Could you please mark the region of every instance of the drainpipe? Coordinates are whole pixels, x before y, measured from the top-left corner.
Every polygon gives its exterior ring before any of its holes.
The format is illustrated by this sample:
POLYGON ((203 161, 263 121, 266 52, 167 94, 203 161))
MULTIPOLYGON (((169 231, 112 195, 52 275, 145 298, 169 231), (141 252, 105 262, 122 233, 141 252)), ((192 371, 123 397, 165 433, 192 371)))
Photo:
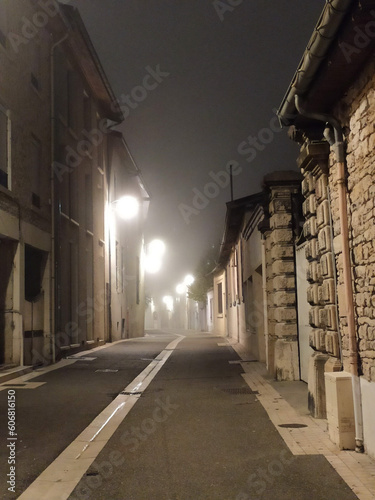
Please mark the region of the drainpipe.
POLYGON ((57 219, 58 215, 56 206, 54 165, 55 153, 55 107, 54 98, 55 90, 54 67, 54 57, 55 49, 69 37, 69 30, 63 37, 52 45, 50 51, 50 89, 51 129, 51 139, 50 160, 51 166, 50 175, 51 197, 51 271, 50 318, 50 351, 52 358, 52 364, 56 361, 55 343, 57 308, 58 285, 56 275, 58 263, 57 259, 58 253, 58 239, 55 234, 58 223, 57 219))
POLYGON ((268 324, 268 308, 267 285, 267 278, 266 255, 266 240, 263 234, 261 239, 262 253, 262 278, 263 300, 263 313, 264 321, 263 319, 264 326, 263 326, 265 342, 266 358, 266 364, 268 370, 269 368, 269 340, 268 335, 269 337, 268 324))
POLYGON ((311 113, 307 113, 303 108, 303 103, 299 95, 295 95, 295 101, 296 109, 303 116, 313 119, 325 122, 333 128, 334 135, 329 127, 326 128, 324 134, 335 154, 338 169, 337 180, 339 199, 339 213, 340 219, 343 265, 343 275, 346 303, 346 313, 348 325, 349 345, 349 354, 350 370, 352 377, 352 384, 354 408, 355 420, 355 432, 356 452, 364 452, 363 439, 363 420, 362 411, 360 378, 358 374, 358 350, 355 323, 353 292, 350 255, 347 209, 347 196, 345 166, 345 155, 342 129, 339 121, 330 115, 311 113))

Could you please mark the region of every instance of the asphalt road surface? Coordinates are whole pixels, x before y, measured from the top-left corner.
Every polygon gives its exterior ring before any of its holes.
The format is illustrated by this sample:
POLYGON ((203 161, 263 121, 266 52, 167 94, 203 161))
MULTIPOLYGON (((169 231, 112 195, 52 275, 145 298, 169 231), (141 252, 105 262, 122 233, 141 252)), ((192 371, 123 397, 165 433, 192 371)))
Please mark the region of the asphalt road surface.
POLYGON ((278 499, 351 500, 357 498, 322 455, 293 456, 241 375, 242 366, 228 362, 240 359, 231 347, 217 345, 224 340, 211 334, 183 332, 184 339, 178 333, 151 331, 147 337, 118 343, 93 352, 87 351, 83 357, 62 368, 51 371, 25 382, 25 386, 14 386, 11 380, 1 386, 0 397, 0 473, 1 499, 16 499, 22 494, 22 500, 38 499, 29 487, 33 482, 88 425, 163 351, 168 356, 145 390, 134 391, 136 402, 91 464, 70 489, 69 494, 46 498, 50 500, 77 499, 108 500, 234 500, 278 499), (9 460, 7 405, 8 391, 16 391, 16 493, 8 491, 9 460), (175 339, 180 342, 172 349, 169 344, 175 339))

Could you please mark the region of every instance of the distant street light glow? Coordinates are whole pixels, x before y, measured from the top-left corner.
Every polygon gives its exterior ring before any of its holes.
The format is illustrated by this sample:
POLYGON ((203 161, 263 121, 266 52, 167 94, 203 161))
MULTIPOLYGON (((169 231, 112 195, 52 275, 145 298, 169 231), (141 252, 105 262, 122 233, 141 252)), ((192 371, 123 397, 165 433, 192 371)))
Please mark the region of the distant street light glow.
POLYGON ((164 296, 163 299, 162 298, 164 304, 165 304, 168 311, 173 311, 173 297, 169 296, 164 296))
POLYGON ((176 291, 177 293, 182 295, 183 294, 186 292, 186 288, 185 284, 178 284, 176 287, 176 291))
POLYGON ((122 197, 116 201, 116 210, 119 216, 123 219, 128 220, 134 218, 138 214, 139 208, 139 201, 133 196, 127 195, 122 197))
POLYGON ((195 280, 194 281, 194 277, 191 275, 187 275, 184 280, 184 284, 187 286, 189 286, 193 284, 195 280))

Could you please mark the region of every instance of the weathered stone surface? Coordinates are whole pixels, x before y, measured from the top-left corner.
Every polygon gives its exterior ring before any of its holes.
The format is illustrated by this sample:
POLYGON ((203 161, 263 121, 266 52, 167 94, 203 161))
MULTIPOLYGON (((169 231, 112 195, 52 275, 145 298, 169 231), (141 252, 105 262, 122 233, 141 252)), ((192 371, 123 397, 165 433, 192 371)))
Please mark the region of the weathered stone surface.
POLYGON ((282 291, 278 291, 274 293, 274 302, 275 306, 282 306, 280 307, 289 306, 287 307, 294 306, 295 308, 296 302, 296 295, 294 290, 292 291, 288 291, 284 290, 282 291))
POLYGON ((296 336, 298 335, 298 331, 297 324, 292 322, 285 323, 281 322, 279 322, 274 324, 274 332, 276 336, 280 338, 283 337, 287 337, 296 336))
POLYGON ((278 307, 275 311, 275 318, 277 322, 295 322, 297 316, 295 307, 278 307))
MULTIPOLYGON (((375 159, 375 81, 374 64, 370 63, 362 72, 343 100, 345 106, 339 106, 341 123, 348 124, 350 132, 347 141, 347 170, 349 233, 353 262, 353 277, 354 297, 357 331, 361 359, 364 376, 368 381, 375 381, 374 340, 373 319, 375 315, 375 269, 372 265, 375 261, 375 171, 374 167, 375 159)), ((337 194, 339 189, 331 175, 329 179, 332 203, 331 207, 335 230, 334 249, 336 255, 342 253, 341 243, 338 199, 337 194)), ((343 288, 340 284, 338 288, 338 298, 340 317, 340 328, 344 350, 344 367, 347 363, 347 348, 348 344, 346 322, 346 300, 343 288)), ((342 284, 342 259, 338 259, 338 271, 340 280, 342 284)), ((331 156, 331 170, 335 172, 334 160, 331 156)))
POLYGON ((275 276, 280 275, 288 275, 293 274, 294 276, 295 270, 295 264, 293 260, 277 260, 272 263, 272 272, 275 276))
POLYGON ((278 339, 275 344, 275 355, 276 377, 277 380, 299 380, 298 348, 298 341, 287 341, 280 339, 278 339))

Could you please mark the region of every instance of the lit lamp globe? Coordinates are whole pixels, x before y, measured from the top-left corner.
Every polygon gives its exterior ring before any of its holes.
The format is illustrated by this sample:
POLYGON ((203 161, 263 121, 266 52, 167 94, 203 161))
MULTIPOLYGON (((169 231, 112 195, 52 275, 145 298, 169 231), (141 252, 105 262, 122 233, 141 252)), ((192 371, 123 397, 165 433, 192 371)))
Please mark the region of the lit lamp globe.
POLYGON ((164 242, 159 239, 154 239, 149 243, 148 248, 148 254, 153 255, 161 257, 165 252, 165 246, 164 242))
POLYGON ((183 284, 178 284, 176 287, 176 292, 181 295, 185 293, 186 289, 186 286, 183 284))
POLYGON ((127 220, 134 218, 138 214, 139 210, 139 201, 133 196, 127 195, 122 197, 116 201, 116 211, 121 218, 127 220))
POLYGON ((194 277, 191 275, 187 275, 184 280, 184 284, 187 286, 189 286, 193 284, 194 282, 194 277))
POLYGON ((171 296, 164 296, 162 300, 163 300, 163 302, 166 306, 167 310, 171 312, 173 311, 173 297, 171 296))

